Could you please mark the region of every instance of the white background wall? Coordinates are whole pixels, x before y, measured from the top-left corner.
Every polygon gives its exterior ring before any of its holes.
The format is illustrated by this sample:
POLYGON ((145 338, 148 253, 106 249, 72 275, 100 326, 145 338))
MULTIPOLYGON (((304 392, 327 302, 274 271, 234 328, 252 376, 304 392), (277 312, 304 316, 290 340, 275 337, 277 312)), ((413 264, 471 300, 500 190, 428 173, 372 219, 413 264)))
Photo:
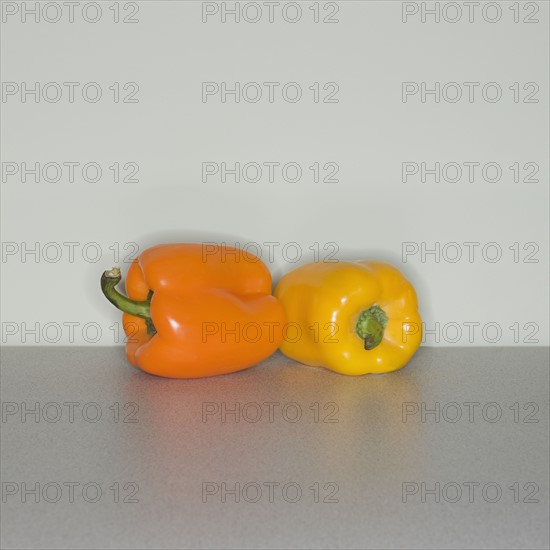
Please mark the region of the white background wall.
MULTIPOLYGON (((129 254, 161 242, 214 241, 259 247, 276 280, 300 263, 314 260, 313 249, 320 247, 320 260, 336 250, 335 259, 374 257, 388 260, 404 271, 417 288, 426 328, 438 331, 426 337, 426 345, 548 345, 548 89, 549 53, 548 2, 531 2, 515 12, 511 2, 492 2, 492 8, 473 7, 472 23, 464 3, 461 18, 448 2, 441 2, 440 21, 422 11, 435 3, 357 1, 319 2, 321 22, 315 24, 315 2, 273 4, 273 22, 269 22, 269 5, 250 2, 239 23, 222 9, 234 7, 234 2, 175 1, 105 3, 75 6, 71 24, 69 8, 56 1, 35 22, 34 2, 2 2, 2 272, 1 305, 3 345, 116 344, 121 316, 99 293, 101 271, 119 263, 125 272, 129 254), (285 181, 279 168, 270 183, 266 167, 258 183, 228 177, 224 184, 219 173, 202 180, 203 163, 298 163, 304 173, 298 182, 285 181), (459 164, 464 172, 460 181, 434 181, 434 175, 402 177, 403 163, 459 164), (251 100, 258 86, 265 92, 257 103, 219 94, 202 97, 203 82, 246 85, 251 100), (72 183, 66 165, 58 182, 54 165, 43 174, 22 178, 22 168, 78 162, 72 183), (443 88, 439 100, 417 93, 403 98, 403 82, 443 88), (311 165, 337 163, 336 182, 314 182, 311 165), (294 104, 280 93, 287 82, 298 82, 304 95, 294 104), (483 86, 491 81, 499 85, 503 97, 493 102, 484 99, 483 86), (122 178, 136 165, 135 182, 114 182, 113 163, 120 163, 122 178), (103 172, 96 183, 93 167, 83 176, 82 165, 96 162, 103 172), (51 100, 21 92, 38 84, 51 100), (271 104, 264 82, 279 82, 271 104), (481 167, 494 162, 503 174, 494 182, 495 165, 490 165, 484 179, 481 167), (422 256, 421 249, 440 247, 440 256, 422 256), (332 104, 322 100, 334 87, 329 81, 339 86, 332 104), (320 82, 321 100, 316 103, 310 86, 320 82), (445 83, 459 83, 463 98, 452 103, 456 88, 445 83), (480 163, 469 182, 467 162, 480 163), (513 163, 519 163, 519 182, 514 181, 513 163), (284 20, 297 18, 296 4, 303 13, 295 24, 284 20), (72 103, 67 82, 76 82, 72 103), (465 82, 474 82, 472 102, 465 82), (91 102, 99 85, 101 100, 91 102), (297 264, 289 261, 298 252, 302 254, 297 264), (500 249, 501 259, 489 262, 500 249), (403 256, 404 249, 419 252, 403 256)), ((491 86, 484 89, 490 99, 498 88, 491 86)))

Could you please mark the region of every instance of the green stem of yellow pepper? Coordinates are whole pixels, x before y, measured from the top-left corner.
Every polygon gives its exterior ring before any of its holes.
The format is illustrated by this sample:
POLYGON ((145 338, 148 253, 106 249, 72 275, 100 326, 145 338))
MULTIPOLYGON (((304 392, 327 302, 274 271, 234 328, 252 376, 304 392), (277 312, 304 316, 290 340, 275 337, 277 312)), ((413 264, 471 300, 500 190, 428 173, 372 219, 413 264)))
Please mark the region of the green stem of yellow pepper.
POLYGON ((356 333, 364 342, 364 350, 371 350, 380 344, 383 338, 385 328, 388 322, 388 318, 384 311, 379 306, 375 305, 360 313, 356 326, 356 333))

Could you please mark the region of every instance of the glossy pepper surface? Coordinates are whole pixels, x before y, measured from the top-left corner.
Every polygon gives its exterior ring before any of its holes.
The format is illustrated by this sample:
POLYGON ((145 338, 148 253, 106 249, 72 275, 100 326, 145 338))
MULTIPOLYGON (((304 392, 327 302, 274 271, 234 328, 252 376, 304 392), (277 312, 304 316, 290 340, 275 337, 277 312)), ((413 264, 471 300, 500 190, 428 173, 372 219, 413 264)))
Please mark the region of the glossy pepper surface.
POLYGON ((352 375, 389 372, 402 368, 409 360, 420 345, 422 331, 416 293, 412 285, 395 267, 382 262, 365 260, 354 262, 322 263, 311 263, 302 266, 282 277, 275 290, 275 296, 283 303, 287 316, 288 328, 280 349, 286 355, 302 363, 313 366, 321 366, 343 374, 352 375))
POLYGON ((127 298, 114 289, 122 277, 117 267, 103 274, 101 284, 103 292, 112 303, 124 312, 123 325, 127 336, 126 355, 131 363, 148 373, 171 378, 191 378, 211 376, 229 373, 250 367, 271 355, 280 345, 285 318, 283 307, 272 295, 272 283, 269 271, 259 258, 240 249, 222 245, 200 244, 166 244, 147 249, 131 264, 126 279, 127 298))

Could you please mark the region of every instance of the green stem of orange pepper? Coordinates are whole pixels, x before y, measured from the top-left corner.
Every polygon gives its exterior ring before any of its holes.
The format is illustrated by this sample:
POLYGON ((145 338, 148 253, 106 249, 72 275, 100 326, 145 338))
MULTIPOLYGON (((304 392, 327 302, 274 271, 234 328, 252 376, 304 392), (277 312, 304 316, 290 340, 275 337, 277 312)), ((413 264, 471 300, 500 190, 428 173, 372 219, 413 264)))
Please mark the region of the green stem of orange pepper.
POLYGON ((146 321, 148 334, 155 334, 156 330, 151 319, 150 306, 151 297, 153 293, 149 292, 148 298, 144 301, 138 301, 130 299, 119 292, 115 288, 121 280, 121 271, 117 266, 109 270, 104 272, 101 278, 101 288, 106 298, 120 310, 131 315, 142 318, 146 321))

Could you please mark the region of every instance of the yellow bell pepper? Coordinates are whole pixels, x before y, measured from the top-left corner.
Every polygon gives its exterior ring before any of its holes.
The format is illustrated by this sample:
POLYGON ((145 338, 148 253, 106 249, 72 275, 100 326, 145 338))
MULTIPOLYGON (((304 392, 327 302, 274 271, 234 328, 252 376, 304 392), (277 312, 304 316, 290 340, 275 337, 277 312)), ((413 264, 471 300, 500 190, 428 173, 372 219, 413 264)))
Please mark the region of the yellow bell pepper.
POLYGON ((422 328, 415 289, 397 268, 383 262, 363 260, 355 262, 312 263, 301 266, 281 278, 275 290, 275 295, 284 305, 288 321, 280 350, 291 358, 307 365, 324 367, 343 374, 352 375, 389 372, 402 368, 414 354, 421 342, 422 328))

